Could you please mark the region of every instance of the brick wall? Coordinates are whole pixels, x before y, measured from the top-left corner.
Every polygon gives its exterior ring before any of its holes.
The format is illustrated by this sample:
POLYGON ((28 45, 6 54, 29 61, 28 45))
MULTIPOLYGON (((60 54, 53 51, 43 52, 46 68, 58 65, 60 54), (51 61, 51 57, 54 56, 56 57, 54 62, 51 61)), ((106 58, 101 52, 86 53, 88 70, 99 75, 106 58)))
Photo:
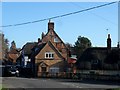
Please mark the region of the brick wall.
POLYGON ((61 60, 61 59, 55 52, 48 44, 47 42, 47 44, 40 52, 35 58, 36 58, 35 63, 37 63, 42 62, 39 60, 46 60, 45 56, 45 52, 53 52, 54 54, 54 58, 52 59, 57 60, 61 60))

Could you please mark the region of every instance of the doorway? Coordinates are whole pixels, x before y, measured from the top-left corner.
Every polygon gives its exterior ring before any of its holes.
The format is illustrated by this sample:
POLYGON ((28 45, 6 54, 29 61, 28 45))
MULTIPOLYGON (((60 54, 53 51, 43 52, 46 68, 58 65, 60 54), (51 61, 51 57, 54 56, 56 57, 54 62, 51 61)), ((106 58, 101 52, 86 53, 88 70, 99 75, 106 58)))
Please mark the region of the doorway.
POLYGON ((42 72, 46 72, 46 67, 41 67, 42 71, 41 69, 42 72))

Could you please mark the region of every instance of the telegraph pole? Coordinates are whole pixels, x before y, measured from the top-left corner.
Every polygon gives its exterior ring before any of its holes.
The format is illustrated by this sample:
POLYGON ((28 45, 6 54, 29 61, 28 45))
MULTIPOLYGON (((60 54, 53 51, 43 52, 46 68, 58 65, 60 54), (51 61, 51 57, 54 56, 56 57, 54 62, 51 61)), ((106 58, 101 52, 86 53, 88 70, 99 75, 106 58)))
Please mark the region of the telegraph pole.
POLYGON ((2 31, 0 29, 0 60, 4 59, 3 58, 3 36, 4 38, 2 31))

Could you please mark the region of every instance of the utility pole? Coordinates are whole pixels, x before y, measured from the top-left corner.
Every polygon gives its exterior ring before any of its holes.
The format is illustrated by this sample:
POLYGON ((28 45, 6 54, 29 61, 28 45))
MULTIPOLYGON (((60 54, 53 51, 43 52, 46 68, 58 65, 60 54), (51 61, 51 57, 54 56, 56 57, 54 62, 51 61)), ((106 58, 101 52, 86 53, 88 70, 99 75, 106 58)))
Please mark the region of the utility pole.
POLYGON ((0 31, 0 60, 4 59, 3 58, 3 40, 4 36, 1 30, 0 31))

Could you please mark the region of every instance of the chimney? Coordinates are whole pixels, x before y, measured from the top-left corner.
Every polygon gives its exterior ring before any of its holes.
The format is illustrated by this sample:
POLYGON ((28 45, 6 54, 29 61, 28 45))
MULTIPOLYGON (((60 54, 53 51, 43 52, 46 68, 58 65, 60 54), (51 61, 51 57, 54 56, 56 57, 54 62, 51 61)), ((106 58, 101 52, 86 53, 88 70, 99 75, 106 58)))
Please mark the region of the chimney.
POLYGON ((48 31, 53 30, 54 30, 54 22, 51 22, 49 19, 48 26, 48 31))
POLYGON ((110 50, 111 50, 111 41, 110 34, 108 34, 107 43, 107 49, 110 50))
POLYGON ((43 39, 45 35, 42 31, 41 39, 42 38, 43 39))
POLYGON ((120 45, 118 41, 117 47, 120 48, 120 45))
POLYGON ((42 42, 40 38, 38 38, 38 44, 42 42))
POLYGON ((11 49, 16 49, 16 46, 15 41, 12 41, 11 44, 11 49))

